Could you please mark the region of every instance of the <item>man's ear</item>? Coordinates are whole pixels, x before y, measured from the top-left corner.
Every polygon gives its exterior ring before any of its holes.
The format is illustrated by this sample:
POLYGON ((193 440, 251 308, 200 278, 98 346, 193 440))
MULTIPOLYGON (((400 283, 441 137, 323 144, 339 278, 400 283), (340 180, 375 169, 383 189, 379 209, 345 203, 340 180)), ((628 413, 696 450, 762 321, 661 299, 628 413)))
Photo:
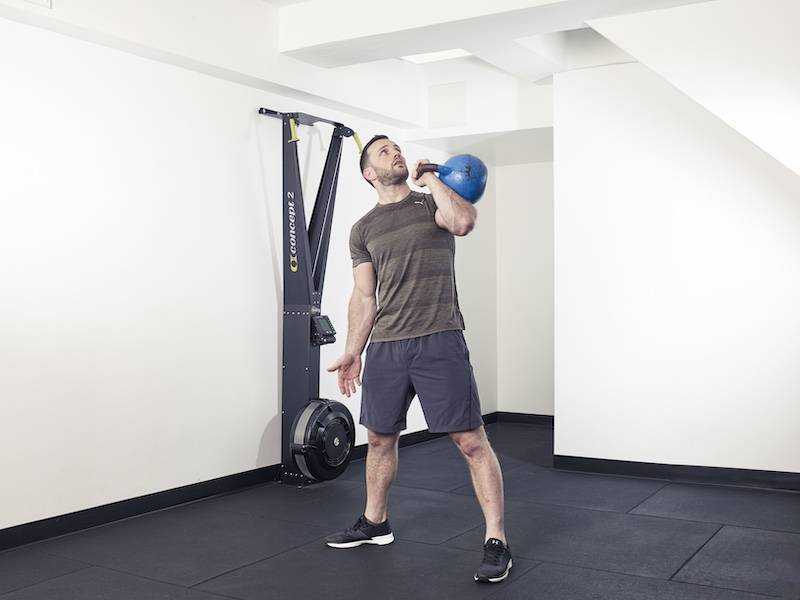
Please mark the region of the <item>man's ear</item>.
POLYGON ((370 182, 374 182, 377 178, 377 174, 373 168, 368 166, 364 169, 362 173, 365 179, 370 182))

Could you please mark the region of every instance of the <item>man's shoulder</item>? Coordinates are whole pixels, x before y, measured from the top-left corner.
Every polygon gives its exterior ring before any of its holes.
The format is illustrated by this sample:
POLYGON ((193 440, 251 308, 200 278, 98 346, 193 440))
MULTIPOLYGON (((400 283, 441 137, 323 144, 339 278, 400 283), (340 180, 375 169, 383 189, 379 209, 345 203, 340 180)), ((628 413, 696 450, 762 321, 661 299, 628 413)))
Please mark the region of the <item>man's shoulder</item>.
POLYGON ((353 231, 363 231, 378 223, 389 222, 395 225, 400 214, 407 215, 402 218, 404 219, 408 218, 408 211, 416 212, 422 204, 431 216, 436 210, 435 202, 430 194, 417 191, 412 191, 408 196, 398 203, 387 205, 377 204, 355 222, 352 228, 353 231))
POLYGON ((377 213, 380 205, 377 204, 366 213, 356 220, 353 226, 354 229, 359 227, 373 219, 377 213))

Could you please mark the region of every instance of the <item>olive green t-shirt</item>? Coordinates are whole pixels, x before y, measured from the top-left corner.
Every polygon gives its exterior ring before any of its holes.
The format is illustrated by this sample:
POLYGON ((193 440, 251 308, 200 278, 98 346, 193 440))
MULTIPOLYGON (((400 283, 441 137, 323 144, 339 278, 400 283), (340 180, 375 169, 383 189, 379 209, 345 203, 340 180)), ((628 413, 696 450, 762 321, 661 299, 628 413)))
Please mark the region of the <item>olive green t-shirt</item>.
POLYGON ((377 278, 377 311, 371 342, 393 341, 423 336, 443 331, 464 329, 463 318, 458 305, 454 266, 455 236, 436 224, 434 218, 436 206, 431 195, 413 191, 408 197, 397 203, 386 205, 378 204, 352 227, 350 238, 350 249, 354 267, 367 262, 373 263, 377 278))

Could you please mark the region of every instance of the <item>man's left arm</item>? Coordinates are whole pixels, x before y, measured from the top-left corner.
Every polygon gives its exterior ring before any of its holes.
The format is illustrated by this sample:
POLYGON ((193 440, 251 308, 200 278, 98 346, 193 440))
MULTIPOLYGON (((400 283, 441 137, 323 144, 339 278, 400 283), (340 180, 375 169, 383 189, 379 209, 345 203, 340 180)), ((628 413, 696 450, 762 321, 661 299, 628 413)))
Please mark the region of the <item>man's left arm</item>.
POLYGON ((473 204, 464 199, 451 188, 445 184, 432 172, 426 172, 418 177, 418 167, 422 164, 430 162, 426 160, 417 160, 411 173, 412 181, 416 186, 427 187, 431 194, 437 207, 435 219, 438 226, 449 231, 457 236, 463 236, 471 232, 475 225, 477 217, 477 212, 473 204))

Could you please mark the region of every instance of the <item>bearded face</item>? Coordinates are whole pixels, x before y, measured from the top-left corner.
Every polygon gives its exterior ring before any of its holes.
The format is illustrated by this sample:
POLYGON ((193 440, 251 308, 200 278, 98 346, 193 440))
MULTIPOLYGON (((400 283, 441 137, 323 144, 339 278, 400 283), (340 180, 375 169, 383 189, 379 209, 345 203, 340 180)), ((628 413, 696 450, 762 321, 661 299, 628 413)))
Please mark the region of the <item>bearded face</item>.
POLYGON ((383 138, 375 142, 373 146, 369 148, 369 158, 367 165, 374 173, 375 179, 381 186, 390 187, 403 183, 409 178, 409 171, 405 160, 398 145, 387 138, 383 138))
POLYGON ((382 186, 394 186, 408 179, 409 173, 406 163, 401 159, 393 164, 390 168, 384 169, 377 167, 373 167, 376 173, 377 179, 382 186))

